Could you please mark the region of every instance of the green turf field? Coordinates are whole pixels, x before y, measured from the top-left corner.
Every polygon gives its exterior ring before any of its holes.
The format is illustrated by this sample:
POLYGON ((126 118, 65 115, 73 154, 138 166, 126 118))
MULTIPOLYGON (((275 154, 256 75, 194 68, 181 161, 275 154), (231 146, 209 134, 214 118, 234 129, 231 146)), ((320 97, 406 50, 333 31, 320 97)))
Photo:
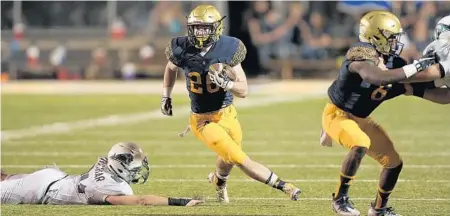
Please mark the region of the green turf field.
MULTIPOLYGON (((1 215, 214 215, 311 215, 320 216, 333 215, 330 205, 331 194, 335 188, 340 170, 340 165, 345 155, 345 149, 337 145, 331 148, 319 147, 318 140, 322 109, 327 99, 311 99, 307 100, 240 109, 239 116, 244 134, 244 150, 254 159, 267 165, 281 177, 297 184, 303 190, 302 201, 292 202, 282 193, 257 182, 251 181, 238 169, 233 170, 229 184, 230 205, 221 205, 214 201, 214 188, 206 181, 207 174, 214 169, 215 156, 191 134, 184 138, 177 137, 177 133, 185 129, 187 122, 186 110, 174 110, 174 118, 150 119, 133 124, 87 128, 60 134, 52 134, 2 141, 1 162, 7 172, 30 172, 44 165, 55 163, 70 174, 78 174, 87 170, 98 157, 106 154, 112 144, 121 141, 135 141, 146 151, 152 168, 150 181, 145 185, 133 185, 136 194, 150 194, 187 197, 198 196, 205 198, 207 202, 200 206, 191 208, 179 207, 132 207, 98 206, 1 206, 1 215)), ((404 160, 404 171, 390 202, 402 215, 410 216, 437 215, 450 215, 450 127, 450 106, 437 105, 417 99, 404 97, 387 102, 373 115, 389 132, 404 160)), ((69 96, 35 95, 2 95, 2 130, 13 131, 56 122, 69 122, 118 114, 129 114, 159 109, 159 97, 139 95, 83 95, 69 96)), ((371 200, 375 195, 380 167, 367 156, 351 191, 353 200, 364 216, 371 200)), ((174 98, 176 107, 188 103, 185 95, 174 98)))

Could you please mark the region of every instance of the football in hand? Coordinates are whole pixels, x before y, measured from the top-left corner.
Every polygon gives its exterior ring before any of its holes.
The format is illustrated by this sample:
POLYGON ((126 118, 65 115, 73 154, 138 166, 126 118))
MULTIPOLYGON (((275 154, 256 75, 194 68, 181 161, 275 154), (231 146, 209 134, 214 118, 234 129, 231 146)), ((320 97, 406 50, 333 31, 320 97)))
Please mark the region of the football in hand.
POLYGON ((231 81, 236 81, 236 74, 231 66, 228 65, 223 63, 217 63, 210 65, 209 70, 211 72, 216 72, 225 74, 231 81))

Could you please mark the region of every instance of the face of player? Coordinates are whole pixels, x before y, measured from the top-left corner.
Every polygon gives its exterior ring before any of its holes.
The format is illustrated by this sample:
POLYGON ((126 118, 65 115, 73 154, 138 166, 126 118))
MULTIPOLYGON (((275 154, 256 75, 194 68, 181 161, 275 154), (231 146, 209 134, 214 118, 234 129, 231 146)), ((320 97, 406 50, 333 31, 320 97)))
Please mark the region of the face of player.
POLYGON ((391 54, 398 55, 396 56, 400 55, 403 49, 403 46, 404 44, 400 42, 402 35, 402 33, 398 34, 395 34, 389 37, 388 40, 389 45, 390 43, 391 50, 391 54))
POLYGON ((207 39, 210 35, 212 32, 212 25, 196 25, 198 26, 194 26, 194 34, 196 38, 201 39, 207 39))
POLYGON ((205 48, 211 44, 215 35, 215 25, 217 24, 195 24, 197 25, 192 25, 188 26, 188 33, 192 41, 192 43, 195 43, 196 47, 199 48, 205 48))
POLYGON ((142 165, 131 170, 130 170, 132 178, 131 183, 136 184, 141 184, 145 183, 148 179, 149 178, 150 166, 149 168, 147 157, 145 157, 142 162, 142 165))

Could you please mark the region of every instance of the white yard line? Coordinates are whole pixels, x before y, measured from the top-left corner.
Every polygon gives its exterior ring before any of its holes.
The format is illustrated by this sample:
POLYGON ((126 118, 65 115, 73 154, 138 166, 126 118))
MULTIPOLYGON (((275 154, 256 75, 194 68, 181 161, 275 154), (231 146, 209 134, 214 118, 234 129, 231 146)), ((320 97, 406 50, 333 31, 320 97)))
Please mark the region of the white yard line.
MULTIPOLYGON (((105 154, 105 152, 64 152, 60 151, 58 152, 24 151, 17 152, 15 151, 1 151, 1 156, 28 157, 47 157, 88 156, 101 156, 105 154)), ((253 156, 275 157, 284 156, 317 156, 338 157, 345 156, 348 152, 323 152, 315 151, 293 152, 279 152, 257 151, 256 152, 248 151, 247 154, 253 156)), ((216 155, 214 152, 208 151, 195 151, 191 152, 156 152, 148 154, 151 156, 164 156, 187 157, 210 157, 216 155)), ((450 152, 400 152, 401 156, 420 157, 441 157, 450 156, 450 152)))
MULTIPOLYGON (((391 198, 388 200, 397 201, 421 201, 419 202, 427 201, 431 202, 438 201, 443 201, 445 202, 450 201, 450 198, 391 198)), ((286 198, 280 198, 260 197, 234 197, 236 198, 231 197, 230 200, 283 200, 290 201, 286 198)), ((326 198, 318 197, 317 198, 311 197, 300 197, 299 201, 303 200, 314 201, 331 201, 330 197, 326 198)), ((369 198, 369 197, 365 198, 361 197, 351 197, 351 200, 365 200, 363 201, 370 200, 374 200, 374 198, 373 197, 369 198)), ((214 198, 207 198, 207 200, 211 200, 212 201, 216 199, 214 198)))
MULTIPOLYGON (((334 168, 339 168, 343 165, 339 164, 268 164, 267 167, 272 168, 282 169, 303 168, 323 169, 334 168)), ((176 169, 183 168, 183 169, 187 168, 191 169, 204 168, 215 168, 214 164, 164 164, 162 165, 151 165, 151 169, 176 169)), ((450 164, 445 164, 423 165, 408 164, 403 166, 408 169, 446 169, 450 168, 450 164)), ((22 165, 1 165, 2 168, 31 169, 36 169, 43 168, 45 165, 26 165, 20 164, 22 165)), ((92 166, 92 164, 86 164, 82 165, 81 164, 77 165, 58 165, 59 168, 64 168, 81 169, 88 168, 92 166)), ((380 169, 380 165, 362 165, 359 167, 366 168, 373 168, 380 169)))
MULTIPOLYGON (((145 128, 137 128, 116 130, 112 135, 111 133, 111 129, 104 129, 100 128, 95 130, 89 130, 81 131, 80 134, 87 136, 142 136, 146 136, 155 134, 162 135, 171 135, 179 133, 179 131, 171 130, 155 130, 149 131, 145 128)), ((245 136, 257 137, 288 136, 292 137, 317 136, 317 130, 312 128, 307 130, 299 130, 293 127, 290 131, 289 129, 282 131, 273 131, 272 133, 262 134, 260 130, 245 130, 245 136)), ((429 131, 409 130, 405 131, 391 130, 388 133, 392 135, 402 136, 402 140, 397 140, 396 143, 400 142, 405 143, 413 143, 418 142, 411 138, 411 134, 414 134, 414 138, 418 137, 429 136, 429 131)), ((444 133, 447 131, 435 131, 443 133, 439 136, 446 137, 450 137, 450 133, 444 133)), ((180 107, 174 109, 178 111, 174 117, 176 118, 179 117, 179 111, 180 107)), ((36 142, 38 141, 26 140, 25 142, 36 142)), ((254 117, 262 121, 264 120, 258 117, 254 117)), ((48 142, 50 141, 43 140, 40 142, 48 142)), ((12 140, 8 142, 17 142, 12 140)), ((246 117, 250 117, 247 114, 246 117)), ((14 129, 9 131, 15 131, 14 129)), ((21 128, 16 130, 22 130, 21 128)), ((240 110, 240 107, 237 108, 240 110)), ((268 120, 272 121, 273 119, 268 120)))
MULTIPOLYGON (((56 140, 11 140, 1 142, 2 146, 17 146, 36 145, 50 147, 56 147, 74 145, 82 149, 87 145, 96 145, 94 146, 110 145, 118 140, 129 139, 139 143, 143 148, 150 148, 156 146, 177 146, 185 146, 194 144, 197 146, 203 145, 195 139, 191 133, 187 134, 187 137, 183 138, 176 135, 185 129, 185 125, 181 125, 180 130, 169 134, 165 137, 153 138, 158 133, 150 132, 144 137, 131 134, 118 136, 114 136, 116 131, 115 129, 108 132, 104 132, 103 135, 92 137, 91 141, 84 135, 84 131, 80 131, 72 136, 53 138, 56 140), (81 136, 83 138, 78 140, 81 136)), ((304 138, 289 140, 284 140, 280 138, 274 141, 272 137, 265 139, 264 135, 253 138, 249 138, 248 134, 244 133, 247 138, 243 143, 244 148, 257 146, 263 148, 267 146, 272 147, 275 145, 280 146, 287 145, 291 146, 294 145, 308 150, 319 146, 318 142, 313 142, 309 139, 302 139, 304 138)), ((423 147, 430 144, 407 139, 397 140, 395 144, 420 146, 423 147)), ((440 146, 444 147, 444 151, 448 153, 448 143, 444 141, 434 142, 432 146, 440 146)), ((334 148, 342 150, 343 149, 339 144, 334 144, 334 148)), ((314 137, 319 137, 316 132, 314 137)), ((421 154, 419 151, 417 154, 421 154)))
MULTIPOLYGON (((104 117, 70 122, 55 123, 38 126, 22 129, 2 131, 1 137, 2 141, 32 137, 40 135, 51 134, 65 133, 77 130, 99 127, 129 124, 137 123, 155 119, 170 118, 162 115, 159 109, 154 111, 141 113, 118 115, 112 115, 104 117)), ((253 99, 237 100, 236 104, 238 108, 247 108, 263 106, 286 102, 297 101, 312 98, 324 97, 324 92, 318 92, 305 95, 293 96, 273 96, 253 99)), ((190 106, 174 107, 174 117, 184 117, 189 114, 190 106)))
MULTIPOLYGON (((330 183, 328 182, 334 183, 338 181, 338 179, 286 179, 284 180, 289 182, 310 183, 330 183)), ((205 182, 209 181, 205 178, 206 179, 152 179, 149 181, 156 182, 205 182)), ((450 180, 417 180, 403 179, 399 179, 398 182, 402 182, 423 183, 450 183, 450 180)), ((229 179, 228 182, 253 182, 257 183, 257 181, 252 179, 229 179)), ((375 183, 380 181, 377 179, 356 179, 355 182, 362 182, 375 183)))

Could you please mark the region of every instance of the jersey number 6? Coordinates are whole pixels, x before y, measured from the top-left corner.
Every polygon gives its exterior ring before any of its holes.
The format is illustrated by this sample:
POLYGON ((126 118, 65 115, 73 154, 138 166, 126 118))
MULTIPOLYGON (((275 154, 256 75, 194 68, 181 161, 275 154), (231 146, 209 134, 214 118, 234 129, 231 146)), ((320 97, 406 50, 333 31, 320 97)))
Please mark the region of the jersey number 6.
POLYGON ((384 86, 380 86, 380 87, 374 90, 371 95, 371 99, 376 101, 380 101, 384 99, 384 96, 385 98, 388 92, 389 91, 385 89, 384 86))
MULTIPOLYGON (((190 91, 197 94, 203 94, 202 80, 199 72, 189 72, 187 76, 189 77, 190 81, 190 91)), ((218 91, 220 87, 210 82, 212 81, 207 77, 206 80, 206 84, 207 92, 210 93, 214 93, 218 91)))

